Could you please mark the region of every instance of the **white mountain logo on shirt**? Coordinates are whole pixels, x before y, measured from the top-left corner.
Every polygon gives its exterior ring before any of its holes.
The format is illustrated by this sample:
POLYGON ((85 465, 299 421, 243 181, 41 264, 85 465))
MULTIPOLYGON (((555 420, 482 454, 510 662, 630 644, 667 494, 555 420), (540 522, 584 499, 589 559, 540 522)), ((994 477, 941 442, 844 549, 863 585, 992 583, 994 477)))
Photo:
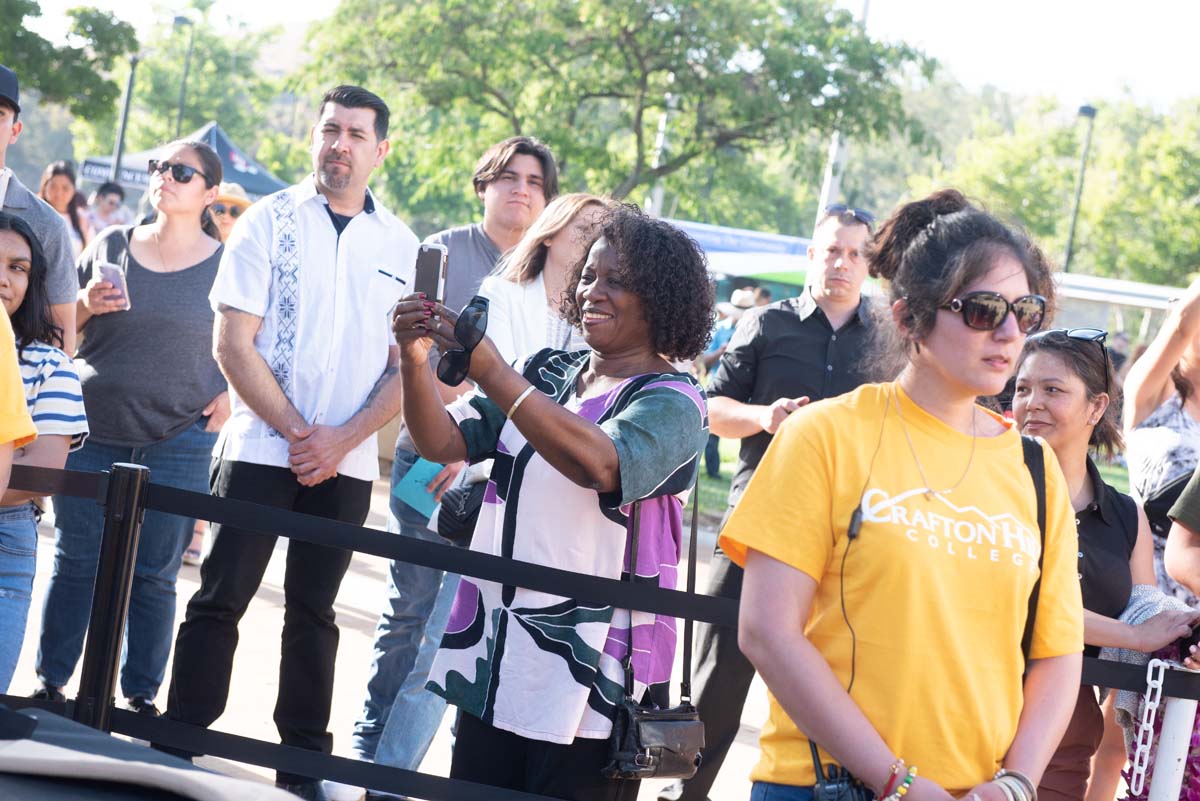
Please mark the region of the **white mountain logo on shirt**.
POLYGON ((927 497, 925 489, 921 488, 903 492, 893 496, 883 489, 870 489, 864 494, 862 504, 864 522, 880 524, 913 543, 920 544, 959 558, 997 562, 1006 561, 1035 570, 1040 549, 1040 535, 1009 511, 991 516, 975 505, 960 507, 942 493, 927 497))

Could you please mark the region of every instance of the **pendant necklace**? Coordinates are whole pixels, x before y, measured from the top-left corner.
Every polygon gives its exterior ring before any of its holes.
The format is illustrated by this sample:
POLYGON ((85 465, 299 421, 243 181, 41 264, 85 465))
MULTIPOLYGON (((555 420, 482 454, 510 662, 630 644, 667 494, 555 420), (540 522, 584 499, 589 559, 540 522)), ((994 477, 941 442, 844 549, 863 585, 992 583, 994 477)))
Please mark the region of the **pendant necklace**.
POLYGON ((945 496, 950 494, 962 484, 966 477, 972 464, 977 440, 976 419, 976 410, 972 407, 972 445, 967 464, 958 480, 949 488, 942 490, 934 490, 925 474, 907 427, 898 395, 898 384, 893 384, 893 395, 896 405, 901 427, 920 477, 925 487, 924 494, 927 500, 932 500, 936 496, 945 496))

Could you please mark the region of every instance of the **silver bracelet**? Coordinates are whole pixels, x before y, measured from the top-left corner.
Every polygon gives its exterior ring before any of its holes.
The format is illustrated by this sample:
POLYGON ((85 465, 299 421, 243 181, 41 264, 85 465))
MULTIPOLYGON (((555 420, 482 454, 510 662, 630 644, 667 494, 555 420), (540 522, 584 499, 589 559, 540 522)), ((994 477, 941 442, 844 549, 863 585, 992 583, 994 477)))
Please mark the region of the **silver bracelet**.
POLYGON ((1013 792, 1012 788, 1005 782, 998 778, 993 779, 993 781, 1000 789, 1005 797, 1006 801, 1018 801, 1013 792))
POLYGON ((1031 778, 1026 774, 1018 770, 1002 769, 996 773, 995 779, 999 779, 1007 777, 1015 781, 1015 786, 1019 786, 1027 797, 1029 801, 1037 801, 1037 789, 1031 778))

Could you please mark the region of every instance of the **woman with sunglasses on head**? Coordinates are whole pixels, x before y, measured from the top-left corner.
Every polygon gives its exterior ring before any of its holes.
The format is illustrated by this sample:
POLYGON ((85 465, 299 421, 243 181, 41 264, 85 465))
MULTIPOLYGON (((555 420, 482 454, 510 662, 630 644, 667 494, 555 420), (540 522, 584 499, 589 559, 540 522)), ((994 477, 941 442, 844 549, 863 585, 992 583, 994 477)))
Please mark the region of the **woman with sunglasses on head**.
MULTIPOLYGON (((1152 538, 1145 514, 1133 500, 1105 483, 1089 454, 1093 450, 1112 455, 1121 449, 1119 388, 1105 346, 1105 331, 1098 329, 1055 329, 1029 336, 1019 359, 1013 404, 1015 422, 1022 433, 1043 438, 1055 451, 1076 517, 1079 538, 1078 571, 1084 607, 1084 655, 1096 657, 1103 646, 1153 653, 1187 634, 1200 616, 1200 612, 1164 611, 1133 627, 1120 621, 1136 585, 1155 585, 1152 538)), ((1042 801, 1059 801, 1114 798, 1126 756, 1123 734, 1113 718, 1111 694, 1102 713, 1092 686, 1081 686, 1071 722, 1037 790, 1042 801)))
POLYGON ((1155 575, 1160 589, 1191 606, 1200 605, 1200 598, 1171 578, 1164 565, 1164 552, 1171 523, 1168 513, 1200 462, 1200 356, 1200 280, 1196 280, 1172 307, 1162 326, 1143 354, 1129 368, 1124 385, 1123 425, 1131 492, 1143 505, 1153 534, 1155 575))
MULTIPOLYGON (((162 161, 152 161, 148 194, 157 216, 147 225, 113 227, 99 235, 79 261, 82 282, 76 318, 83 338, 76 360, 93 432, 85 446, 68 457, 68 469, 95 471, 108 469, 115 461, 149 466, 154 482, 207 493, 209 465, 216 435, 229 413, 227 385, 211 354, 214 314, 207 299, 223 249, 208 214, 221 177, 221 160, 208 144, 183 140, 165 147, 162 161)), ((176 576, 193 528, 192 520, 155 511, 145 513, 136 559, 120 685, 130 708, 151 714, 170 651, 174 625, 176 576)), ((37 672, 43 686, 36 695, 56 699, 75 670, 87 626, 104 513, 93 501, 56 495, 56 545, 54 570, 45 600, 37 672)))
MULTIPOLYGON (((12 464, 63 469, 69 451, 81 446, 89 431, 78 377, 73 362, 61 349, 62 333, 53 320, 47 287, 47 263, 35 233, 23 219, 0 211, 0 299, 12 327, 25 404, 37 430, 37 440, 17 448, 12 458, 12 464)), ((35 574, 38 520, 41 516, 38 494, 10 489, 0 496, 0 691, 7 692, 22 647, 35 574)))
POLYGON ((1004 387, 1026 338, 1042 324, 1053 288, 1048 266, 1036 245, 950 189, 901 207, 880 229, 867 249, 870 273, 889 282, 892 324, 877 327, 895 337, 904 362, 899 378, 801 408, 784 421, 720 536, 721 549, 745 568, 738 641, 773 693, 751 799, 812 799, 818 760, 825 774, 839 764, 879 799, 915 801, 961 797, 979 801, 1028 801, 1070 717, 1081 674, 1082 612, 1075 564, 1076 540, 1067 490, 1052 451, 1024 442, 1009 422, 976 404, 977 397, 996 395, 1004 387), (1042 549, 1035 487, 1026 461, 1044 474, 1045 545, 1042 549), (1027 656, 1023 648, 1031 596, 1041 578, 1027 656))
MULTIPOLYGON (((405 413, 419 453, 434 461, 495 459, 471 545, 473 550, 613 579, 628 571, 631 505, 640 503, 636 573, 639 580, 674 588, 682 535, 680 494, 693 486, 707 432, 706 402, 696 380, 673 369, 666 359, 691 359, 703 349, 711 324, 714 295, 699 248, 685 234, 626 205, 604 213, 584 258, 572 268, 565 308, 568 321, 581 328, 590 351, 542 349, 513 370, 484 332, 487 306, 476 299, 458 318, 440 305, 414 297, 398 303, 393 328, 400 347, 405 413), (451 385, 469 376, 480 390, 444 408, 428 363, 428 349, 434 342, 444 350, 437 375, 451 385)), ((632 636, 634 697, 665 706, 675 647, 674 621, 638 612, 630 612, 580 603, 544 593, 462 577, 428 687, 461 709, 450 776, 565 799, 636 799, 639 782, 604 779, 613 716, 624 696, 623 657, 632 636)))

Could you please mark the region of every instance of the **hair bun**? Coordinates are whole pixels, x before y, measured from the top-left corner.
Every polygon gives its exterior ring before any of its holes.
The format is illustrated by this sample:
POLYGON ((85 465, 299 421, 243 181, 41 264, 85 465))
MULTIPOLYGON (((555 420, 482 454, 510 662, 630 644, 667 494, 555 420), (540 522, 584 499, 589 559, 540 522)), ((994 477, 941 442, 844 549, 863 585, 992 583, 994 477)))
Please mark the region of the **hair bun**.
POLYGON ((959 190, 949 188, 938 191, 920 200, 911 202, 898 209, 880 228, 873 239, 868 256, 870 275, 890 281, 894 279, 900 268, 905 251, 920 235, 928 230, 939 217, 958 212, 970 206, 966 197, 959 190))

